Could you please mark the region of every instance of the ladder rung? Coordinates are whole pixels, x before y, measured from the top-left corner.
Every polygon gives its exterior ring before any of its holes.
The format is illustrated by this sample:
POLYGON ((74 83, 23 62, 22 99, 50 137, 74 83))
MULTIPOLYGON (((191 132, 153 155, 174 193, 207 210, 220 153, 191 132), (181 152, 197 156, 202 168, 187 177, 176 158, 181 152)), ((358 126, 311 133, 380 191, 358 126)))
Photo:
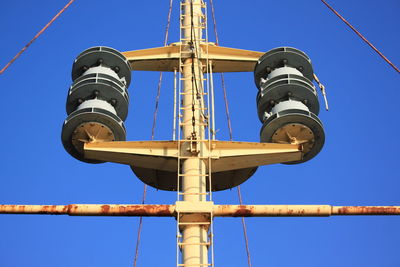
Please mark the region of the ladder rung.
POLYGON ((193 26, 189 25, 187 26, 181 26, 181 28, 185 29, 189 28, 200 29, 205 29, 205 26, 193 26))
POLYGON ((182 142, 208 142, 213 140, 210 139, 197 139, 193 140, 181 139, 182 140, 177 140, 175 141, 182 142))
MULTIPOLYGON (((180 95, 190 95, 194 93, 192 93, 180 93, 180 95)), ((208 93, 203 93, 205 92, 201 93, 196 93, 197 96, 197 94, 204 95, 208 95, 208 93)))
POLYGON ((206 6, 205 2, 201 1, 203 2, 181 2, 181 6, 194 5, 192 6, 196 5, 200 5, 205 8, 206 6))
POLYGON ((177 175, 182 177, 187 176, 199 176, 206 177, 209 175, 207 174, 179 174, 177 175))
MULTIPOLYGON (((192 110, 192 108, 190 107, 182 107, 179 109, 184 110, 192 110)), ((203 107, 205 108, 194 108, 194 110, 207 110, 207 108, 203 107)))
POLYGON ((197 266, 210 266, 213 264, 178 264, 178 266, 185 266, 189 267, 194 266, 192 267, 197 266))
POLYGON ((210 157, 200 156, 181 156, 178 158, 185 159, 207 159, 211 158, 212 159, 211 155, 210 157))
POLYGON ((206 39, 204 38, 181 38, 181 41, 191 41, 189 40, 198 41, 206 41, 206 39))
POLYGON ((211 224, 211 222, 178 222, 179 225, 207 225, 211 224))
MULTIPOLYGON (((199 17, 206 18, 205 14, 203 13, 197 13, 193 12, 192 14, 183 14, 185 13, 180 14, 181 16, 181 18, 183 18, 187 16, 192 16, 193 14, 193 17, 199 17)), ((203 8, 205 8, 204 6, 203 8)))
POLYGON ((178 192, 178 195, 209 195, 208 191, 207 193, 190 193, 178 192))
POLYGON ((180 25, 181 28, 193 28, 191 27, 196 28, 206 28, 206 23, 204 22, 202 23, 201 24, 196 26, 190 25, 180 25))
MULTIPOLYGON (((208 124, 204 123, 197 123, 193 126, 208 126, 208 124)), ((180 126, 191 125, 192 125, 191 121, 190 123, 180 123, 180 126)))
MULTIPOLYGON (((201 21, 199 25, 202 26, 206 26, 207 25, 206 20, 202 21, 201 21)), ((186 26, 192 26, 190 25, 186 25, 182 24, 182 21, 180 25, 181 27, 186 26)), ((205 17, 206 17, 204 13, 203 15, 205 17)))
POLYGON ((194 13, 192 14, 181 14, 181 18, 185 18, 184 17, 193 15, 193 17, 197 17, 206 18, 205 14, 194 13))
MULTIPOLYGON (((184 78, 180 78, 180 80, 190 80, 193 78, 191 77, 182 77, 184 78)), ((206 78, 197 78, 194 80, 200 80, 205 81, 208 79, 206 78)))
MULTIPOLYGON (((209 233, 208 236, 209 238, 213 238, 215 236, 211 233, 209 233)), ((178 238, 182 238, 183 236, 179 233, 175 236, 178 238)))
POLYGON ((180 6, 186 6, 191 5, 195 6, 200 5, 205 8, 206 7, 206 3, 203 1, 199 2, 183 2, 179 3, 182 5, 180 6))
POLYGON ((206 246, 210 246, 211 244, 211 242, 207 242, 195 243, 179 242, 178 244, 179 246, 192 245, 197 245, 206 246))

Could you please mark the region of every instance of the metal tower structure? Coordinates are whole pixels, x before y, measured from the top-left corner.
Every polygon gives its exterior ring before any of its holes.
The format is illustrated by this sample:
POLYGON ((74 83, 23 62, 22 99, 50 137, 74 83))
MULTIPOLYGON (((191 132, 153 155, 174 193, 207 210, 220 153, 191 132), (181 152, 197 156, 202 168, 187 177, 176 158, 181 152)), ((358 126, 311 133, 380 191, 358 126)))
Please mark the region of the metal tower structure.
POLYGON ((177 266, 214 266, 213 247, 213 217, 251 217, 361 215, 400 215, 400 206, 372 207, 313 205, 215 205, 212 200, 212 192, 231 188, 241 184, 254 174, 258 166, 279 163, 300 163, 315 156, 322 147, 324 138, 322 126, 318 118, 319 103, 315 101, 316 93, 309 81, 313 79, 313 72, 307 55, 295 49, 287 48, 272 50, 267 53, 218 46, 208 41, 206 5, 202 0, 183 0, 180 6, 180 41, 167 46, 119 53, 111 48, 99 47, 88 49, 78 56, 73 67, 73 84, 70 89, 67 105, 68 118, 65 122, 62 137, 66 150, 77 159, 91 163, 112 162, 129 165, 137 176, 145 183, 159 189, 177 192, 177 202, 172 205, 84 205, 76 204, 63 206, 19 205, 0 205, 0 213, 19 214, 65 214, 77 216, 167 216, 177 218, 177 266), (161 71, 175 72, 178 83, 177 141, 125 141, 125 130, 123 122, 126 116, 129 98, 127 91, 130 81, 130 70, 161 71), (260 91, 258 98, 259 117, 263 124, 261 136, 263 143, 219 141, 215 140, 212 80, 212 74, 216 72, 232 72, 255 71, 256 84, 260 91))

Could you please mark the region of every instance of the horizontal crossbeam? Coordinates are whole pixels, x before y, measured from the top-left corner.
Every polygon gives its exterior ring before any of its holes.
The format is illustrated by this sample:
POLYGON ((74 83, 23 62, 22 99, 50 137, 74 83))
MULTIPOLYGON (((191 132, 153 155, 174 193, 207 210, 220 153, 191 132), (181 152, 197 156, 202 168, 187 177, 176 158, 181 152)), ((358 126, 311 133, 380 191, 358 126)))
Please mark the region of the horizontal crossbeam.
POLYGON ((183 141, 126 141, 104 142, 84 143, 84 154, 85 158, 89 159, 130 165, 135 175, 145 183, 160 190, 179 191, 183 188, 177 188, 178 160, 182 161, 196 159, 203 162, 206 168, 206 174, 211 173, 212 179, 211 191, 218 191, 234 187, 241 184, 253 174, 258 166, 274 164, 301 160, 303 155, 301 145, 291 144, 245 142, 218 141, 214 140, 205 142, 203 140, 187 140, 183 141), (198 154, 192 154, 193 147, 201 149, 202 153, 198 154))
MULTIPOLYGON (((104 142, 88 143, 84 144, 85 158, 130 165, 136 167, 167 171, 177 171, 178 149, 178 141, 123 141, 119 142, 104 142)), ((212 159, 212 171, 217 172, 272 164, 300 160, 302 156, 301 146, 288 144, 265 143, 245 142, 219 141, 212 140, 211 143, 211 151, 208 150, 208 145, 204 147, 202 157, 197 156, 195 158, 212 159)), ((187 148, 191 142, 186 140, 186 146, 181 143, 181 149, 180 158, 194 157, 187 148)))
MULTIPOLYGON (((354 215, 400 215, 400 206, 341 206, 319 205, 213 205, 212 213, 214 217, 320 217, 354 215)), ((0 205, 0 214, 34 214, 57 215, 84 216, 134 216, 175 217, 177 213, 175 205, 153 205, 149 204, 145 205, 94 204, 93 204, 73 204, 69 205, 0 205)))
MULTIPOLYGON (((254 71, 255 64, 264 53, 262 52, 218 46, 212 43, 205 44, 203 41, 200 45, 202 52, 198 57, 203 64, 203 66, 207 66, 206 62, 208 60, 212 61, 213 72, 250 72, 254 71)), ((152 48, 131 51, 127 51, 122 53, 128 60, 131 65, 131 70, 150 71, 174 71, 179 69, 179 61, 181 57, 181 52, 185 53, 188 52, 188 44, 174 43, 168 46, 152 48)), ((206 68, 204 71, 209 72, 206 68)))

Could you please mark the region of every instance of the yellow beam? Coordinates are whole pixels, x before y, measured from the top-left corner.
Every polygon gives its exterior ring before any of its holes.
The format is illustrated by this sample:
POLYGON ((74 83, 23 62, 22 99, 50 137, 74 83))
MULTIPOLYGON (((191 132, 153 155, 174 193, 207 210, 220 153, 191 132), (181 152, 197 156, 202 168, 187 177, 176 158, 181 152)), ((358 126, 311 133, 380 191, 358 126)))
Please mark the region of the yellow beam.
MULTIPOLYGON (((203 51, 199 58, 202 62, 203 66, 206 66, 207 54, 207 48, 208 50, 208 60, 212 60, 213 72, 250 72, 254 70, 255 63, 264 53, 262 52, 240 49, 216 46, 212 43, 207 44, 201 44, 200 46, 203 51)), ((180 49, 183 51, 186 49, 185 45, 178 43, 174 43, 169 46, 122 52, 122 54, 127 58, 131 65, 131 70, 152 71, 173 71, 178 69, 179 65, 180 49)), ((189 53, 186 57, 190 57, 189 53)))
POLYGON ((208 45, 209 60, 212 60, 213 72, 253 72, 255 65, 258 60, 265 52, 262 52, 233 48, 216 46, 208 45))
POLYGON ((177 167, 177 141, 131 141, 127 142, 109 142, 87 143, 84 146, 84 154, 86 158, 129 165, 144 168, 149 168, 157 170, 170 171, 176 171, 177 167))
POLYGON ((179 64, 179 46, 175 45, 169 45, 171 46, 153 48, 138 50, 123 52, 122 53, 128 60, 130 62, 132 70, 149 71, 171 71, 178 70, 179 64))
MULTIPOLYGON (((119 163, 142 168, 151 168, 156 170, 171 171, 177 171, 178 148, 178 141, 124 141, 120 142, 107 142, 87 143, 84 145, 85 157, 89 159, 119 163)), ((302 158, 301 146, 297 145, 268 143, 239 142, 226 141, 211 141, 211 152, 207 147, 203 154, 204 160, 207 166, 209 156, 212 161, 212 172, 217 172, 247 168, 278 163, 296 161, 302 158)), ((186 157, 192 156, 189 150, 190 140, 181 144, 182 149, 181 156, 186 157)))

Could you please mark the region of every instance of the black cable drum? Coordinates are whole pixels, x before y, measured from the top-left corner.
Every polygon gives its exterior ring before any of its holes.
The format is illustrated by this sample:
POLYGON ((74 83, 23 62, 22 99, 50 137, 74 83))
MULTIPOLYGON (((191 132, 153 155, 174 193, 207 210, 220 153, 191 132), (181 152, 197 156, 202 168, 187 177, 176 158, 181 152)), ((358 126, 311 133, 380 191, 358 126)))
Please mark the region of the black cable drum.
POLYGON ((73 83, 69 90, 66 103, 66 108, 68 117, 64 122, 62 129, 61 139, 64 147, 69 154, 79 160, 90 163, 101 163, 101 161, 86 159, 84 156, 84 144, 92 142, 126 141, 126 133, 124 122, 128 113, 129 97, 127 89, 131 81, 131 72, 128 60, 119 52, 113 48, 100 46, 90 48, 82 52, 75 60, 72 69, 72 77, 73 83))
POLYGON ((322 123, 318 117, 320 106, 316 90, 314 84, 312 83, 314 75, 310 58, 303 52, 297 49, 289 47, 279 47, 271 50, 265 53, 258 61, 255 67, 254 76, 256 85, 259 90, 257 97, 257 110, 258 116, 263 125, 260 132, 260 142, 278 143, 297 144, 302 145, 303 156, 301 160, 285 163, 290 164, 302 163, 309 160, 317 155, 321 150, 325 141, 325 136, 322 123))

